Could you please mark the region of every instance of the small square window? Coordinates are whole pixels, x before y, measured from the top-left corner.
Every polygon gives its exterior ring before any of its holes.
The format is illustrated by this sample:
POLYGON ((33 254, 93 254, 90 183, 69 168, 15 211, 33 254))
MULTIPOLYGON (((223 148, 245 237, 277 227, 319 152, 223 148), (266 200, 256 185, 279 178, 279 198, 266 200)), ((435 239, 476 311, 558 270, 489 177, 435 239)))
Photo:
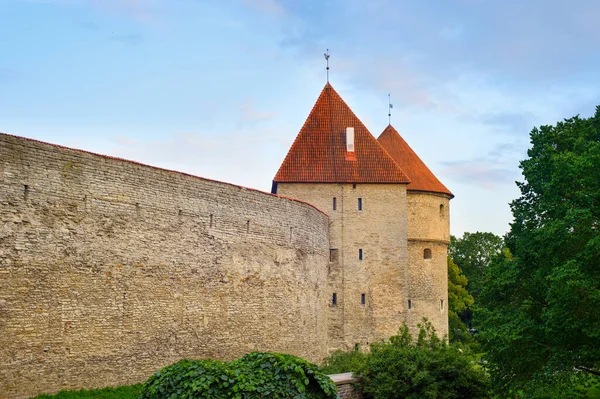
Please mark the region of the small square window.
POLYGON ((363 203, 362 198, 358 198, 358 210, 361 211, 363 210, 363 203))
POLYGON ((429 248, 425 248, 424 251, 424 256, 423 254, 424 259, 431 259, 432 257, 432 250, 429 248))

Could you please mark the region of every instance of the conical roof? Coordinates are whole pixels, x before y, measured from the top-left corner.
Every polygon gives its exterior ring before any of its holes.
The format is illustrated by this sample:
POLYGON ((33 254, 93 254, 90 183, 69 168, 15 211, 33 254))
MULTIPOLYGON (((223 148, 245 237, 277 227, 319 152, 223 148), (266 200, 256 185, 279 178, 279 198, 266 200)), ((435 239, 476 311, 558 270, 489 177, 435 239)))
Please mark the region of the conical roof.
POLYGON ((437 178, 406 142, 392 126, 389 124, 378 138, 379 143, 385 148, 388 153, 405 172, 409 176, 411 183, 407 186, 407 190, 412 191, 421 191, 441 193, 455 197, 437 178))
POLYGON ((327 83, 274 178, 274 192, 278 183, 401 183, 405 184, 410 182, 408 177, 357 117, 330 84, 327 83), (354 127, 355 153, 348 153, 346 149, 346 127, 354 127))

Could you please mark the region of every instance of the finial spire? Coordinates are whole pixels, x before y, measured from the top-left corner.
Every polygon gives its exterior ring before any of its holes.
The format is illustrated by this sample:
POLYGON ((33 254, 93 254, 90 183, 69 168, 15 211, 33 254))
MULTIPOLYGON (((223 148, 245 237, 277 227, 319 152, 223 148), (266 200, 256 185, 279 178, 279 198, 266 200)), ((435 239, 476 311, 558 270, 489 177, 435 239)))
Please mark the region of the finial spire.
POLYGON ((389 93, 388 95, 388 124, 392 125, 391 124, 391 109, 393 109, 393 105, 391 103, 391 97, 389 93))
POLYGON ((330 57, 329 53, 329 49, 327 49, 325 54, 324 55, 324 56, 326 60, 326 68, 327 80, 327 84, 329 81, 329 57, 330 57))

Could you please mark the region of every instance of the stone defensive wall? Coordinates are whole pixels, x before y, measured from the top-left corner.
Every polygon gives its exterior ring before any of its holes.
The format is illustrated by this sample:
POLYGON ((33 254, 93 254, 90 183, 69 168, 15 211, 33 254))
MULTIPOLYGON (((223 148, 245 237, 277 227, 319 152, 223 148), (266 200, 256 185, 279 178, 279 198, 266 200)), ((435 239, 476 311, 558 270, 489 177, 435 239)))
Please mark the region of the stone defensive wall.
POLYGON ((241 187, 0 133, 0 398, 25 398, 40 393, 52 393, 64 389, 101 387, 141 382, 162 367, 183 358, 231 359, 251 351, 281 351, 317 362, 327 354, 327 311, 330 294, 326 284, 329 255, 328 217, 309 204, 241 187))

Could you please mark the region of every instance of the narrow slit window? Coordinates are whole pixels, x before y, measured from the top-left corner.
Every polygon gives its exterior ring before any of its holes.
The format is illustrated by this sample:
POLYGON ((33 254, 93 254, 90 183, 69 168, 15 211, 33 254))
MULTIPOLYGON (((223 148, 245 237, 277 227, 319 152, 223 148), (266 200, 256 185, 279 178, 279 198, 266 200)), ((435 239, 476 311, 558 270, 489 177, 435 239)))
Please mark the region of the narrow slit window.
POLYGON ((429 248, 425 248, 423 254, 424 259, 431 259, 432 257, 432 250, 429 248))
POLYGON ((332 305, 337 305, 337 293, 333 293, 332 296, 332 305))
POLYGON ((337 262, 338 260, 338 249, 330 249, 330 262, 337 262))
POLYGON ((363 210, 363 200, 362 198, 358 198, 358 210, 361 211, 363 210))
POLYGON ((333 197, 332 207, 334 211, 337 210, 337 198, 335 197, 333 197))
POLYGON ((444 215, 444 205, 442 204, 440 204, 439 209, 439 213, 440 217, 443 217, 444 215))
POLYGON ((441 299, 440 302, 440 310, 442 310, 443 312, 444 308, 444 299, 441 299))
POLYGON ((361 295, 361 305, 365 305, 366 303, 366 295, 367 294, 363 293, 361 295))
POLYGON ((359 259, 359 260, 363 260, 363 250, 361 249, 359 249, 359 255, 358 253, 359 259))
POLYGON ((412 300, 410 299, 408 299, 408 309, 412 309, 412 300))

